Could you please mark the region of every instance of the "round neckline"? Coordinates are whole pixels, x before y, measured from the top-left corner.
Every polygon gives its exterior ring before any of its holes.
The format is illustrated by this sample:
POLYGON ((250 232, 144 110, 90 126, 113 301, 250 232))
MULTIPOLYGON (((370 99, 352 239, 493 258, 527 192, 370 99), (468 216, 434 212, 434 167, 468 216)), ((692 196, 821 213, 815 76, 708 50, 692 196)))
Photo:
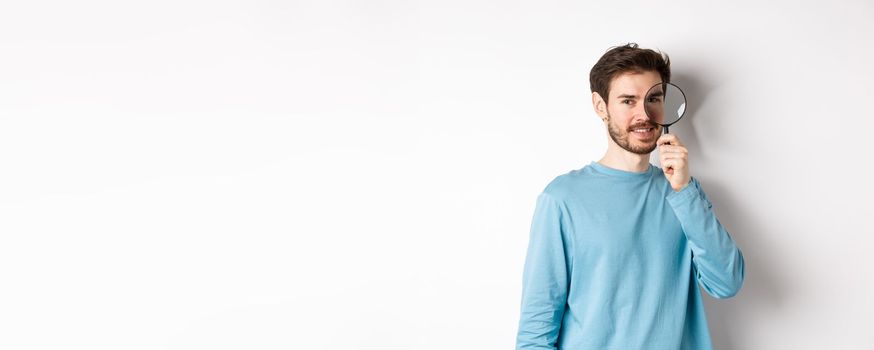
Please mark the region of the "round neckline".
POLYGON ((647 176, 651 174, 654 167, 651 163, 646 171, 642 172, 635 172, 622 170, 608 167, 603 165, 596 161, 593 161, 589 164, 598 171, 606 174, 627 177, 643 177, 647 176))

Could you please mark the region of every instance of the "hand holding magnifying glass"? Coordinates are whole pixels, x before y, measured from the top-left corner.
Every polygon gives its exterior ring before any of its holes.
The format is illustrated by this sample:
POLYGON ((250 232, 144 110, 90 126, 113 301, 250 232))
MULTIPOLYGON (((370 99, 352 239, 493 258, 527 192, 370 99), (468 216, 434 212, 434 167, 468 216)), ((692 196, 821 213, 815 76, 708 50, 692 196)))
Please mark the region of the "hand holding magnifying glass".
MULTIPOLYGON (((669 133, 669 126, 674 124, 682 118, 686 110, 686 97, 682 90, 675 84, 661 82, 654 85, 647 91, 644 101, 645 111, 651 122, 663 127, 663 138, 669 133)), ((660 155, 665 174, 673 188, 677 191, 687 184, 689 180, 688 168, 685 148, 674 135, 669 135, 671 140, 660 144, 660 155), (677 172, 674 165, 678 165, 679 172, 677 172), (672 151, 661 152, 667 149, 672 151)))

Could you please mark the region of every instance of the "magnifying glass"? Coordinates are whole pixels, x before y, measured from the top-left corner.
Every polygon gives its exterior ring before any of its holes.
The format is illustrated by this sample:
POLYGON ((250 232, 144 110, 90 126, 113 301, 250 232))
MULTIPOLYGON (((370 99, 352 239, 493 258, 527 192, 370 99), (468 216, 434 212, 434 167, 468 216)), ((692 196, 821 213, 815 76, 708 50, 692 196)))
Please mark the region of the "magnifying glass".
POLYGON ((645 112, 652 122, 663 127, 663 134, 668 134, 669 127, 681 119, 686 110, 686 97, 682 90, 677 86, 671 83, 665 82, 661 82, 654 85, 647 91, 644 101, 645 112))

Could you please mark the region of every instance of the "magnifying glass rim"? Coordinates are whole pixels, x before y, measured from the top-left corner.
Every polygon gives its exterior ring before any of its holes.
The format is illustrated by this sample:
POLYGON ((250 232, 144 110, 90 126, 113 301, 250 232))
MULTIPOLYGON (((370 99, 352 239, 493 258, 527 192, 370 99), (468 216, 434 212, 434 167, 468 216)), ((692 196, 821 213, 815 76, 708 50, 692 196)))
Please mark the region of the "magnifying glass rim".
MULTIPOLYGON (((653 88, 659 85, 666 84, 674 86, 678 90, 680 91, 683 97, 686 107, 677 119, 672 122, 668 124, 657 123, 653 121, 653 123, 657 124, 664 127, 668 127, 674 124, 680 120, 685 115, 688 108, 688 101, 684 92, 679 86, 670 82, 659 82, 650 87, 647 91, 644 98, 645 99, 653 88)), ((649 118, 653 119, 646 110, 644 107, 644 111, 649 118)), ((646 103, 644 99, 644 104, 646 103)))

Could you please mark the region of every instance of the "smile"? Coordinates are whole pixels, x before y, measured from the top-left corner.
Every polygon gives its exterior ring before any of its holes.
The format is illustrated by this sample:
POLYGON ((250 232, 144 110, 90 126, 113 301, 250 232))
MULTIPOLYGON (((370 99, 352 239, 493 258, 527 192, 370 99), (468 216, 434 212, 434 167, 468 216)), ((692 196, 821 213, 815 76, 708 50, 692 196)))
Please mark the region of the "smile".
POLYGON ((653 136, 654 136, 654 132, 655 128, 650 127, 648 128, 643 128, 633 129, 631 133, 640 138, 649 138, 653 136))

